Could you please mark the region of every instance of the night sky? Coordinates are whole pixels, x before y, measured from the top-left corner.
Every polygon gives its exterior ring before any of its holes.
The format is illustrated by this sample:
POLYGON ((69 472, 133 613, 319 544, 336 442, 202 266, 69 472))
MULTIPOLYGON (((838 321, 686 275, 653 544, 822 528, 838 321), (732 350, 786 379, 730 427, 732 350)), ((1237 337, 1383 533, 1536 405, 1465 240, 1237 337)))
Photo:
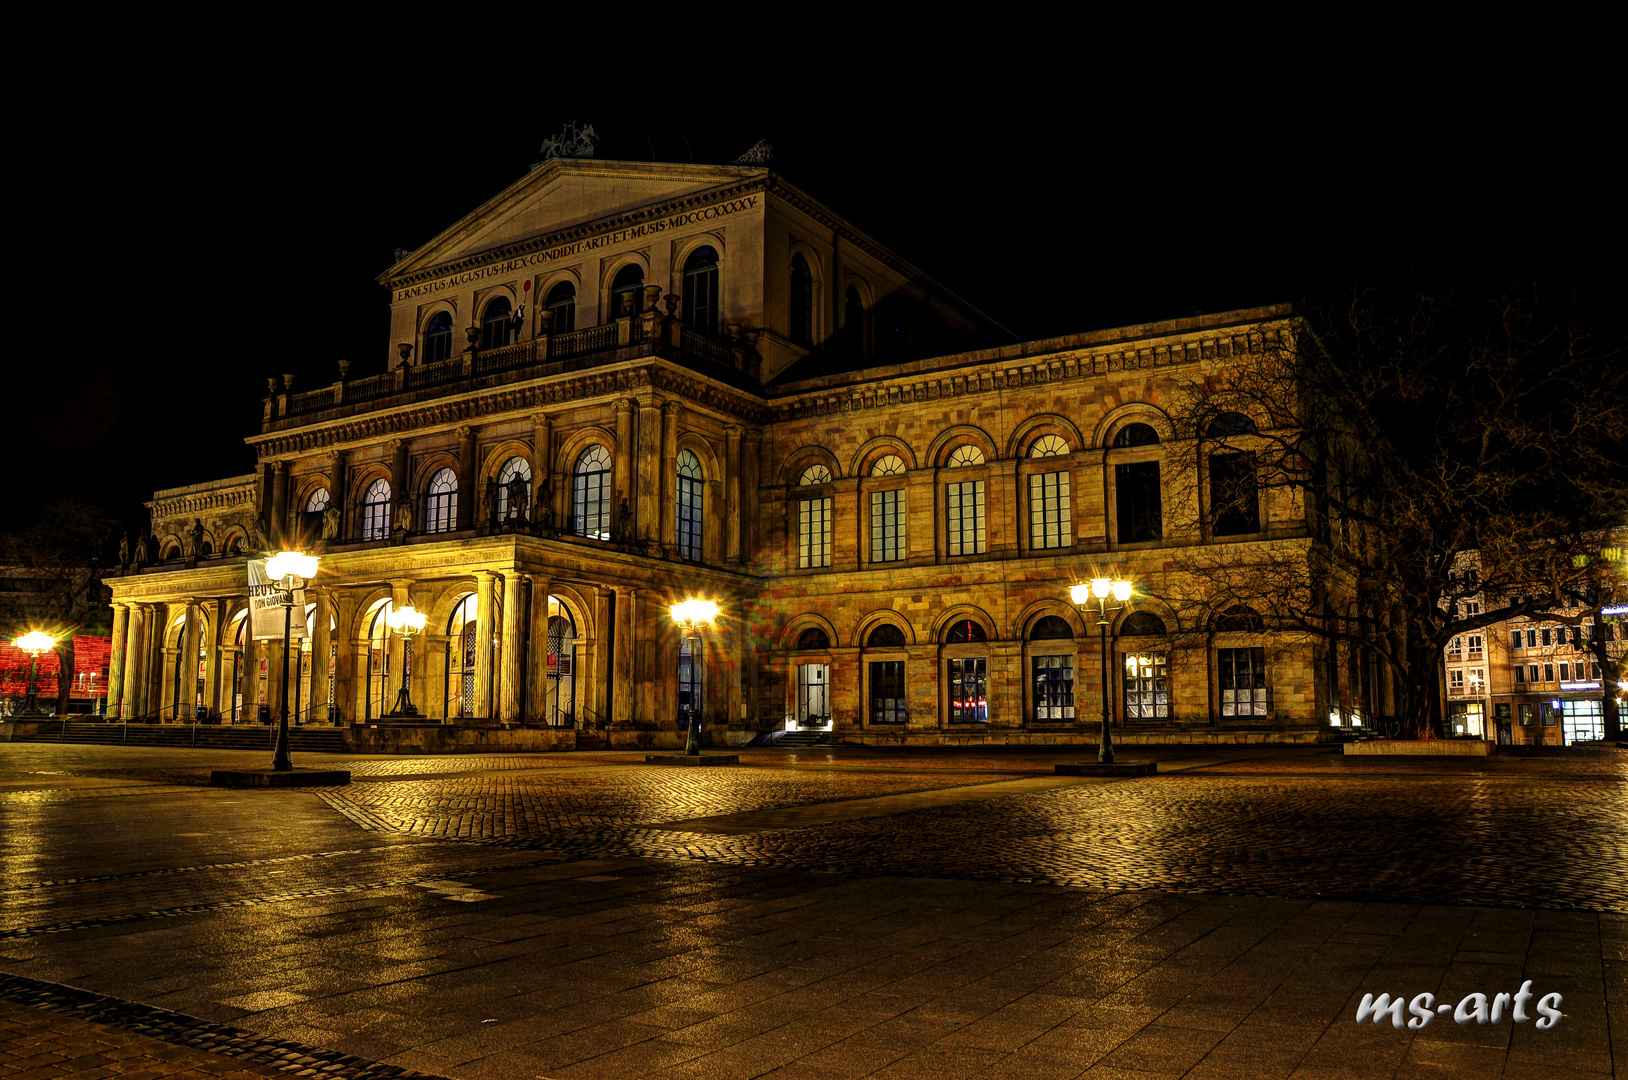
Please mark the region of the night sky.
POLYGON ((1206 87, 1156 106, 1130 88, 1065 99, 1025 89, 907 92, 784 109, 694 109, 680 84, 641 96, 638 107, 441 88, 397 102, 375 89, 254 84, 217 71, 212 82, 177 76, 118 95, 103 134, 63 148, 41 163, 32 196, 43 261, 79 284, 70 294, 41 295, 35 318, 16 328, 29 362, 11 365, 31 407, 15 414, 9 442, 34 458, 0 515, 0 528, 23 527, 68 497, 136 526, 152 490, 248 472, 254 463, 241 439, 255 431, 267 374, 293 372, 305 388, 332 382, 340 356, 354 359, 353 376, 384 370, 388 294, 374 282, 397 248, 415 248, 524 174, 567 119, 595 124, 601 158, 727 163, 761 137, 774 144, 776 170, 1025 338, 1285 301, 1314 290, 1408 268, 1451 274, 1607 280, 1622 249, 1624 220, 1613 146, 1600 146, 1587 108, 1556 111, 1567 87, 1523 95, 1465 88, 1430 99, 1309 98, 1267 86, 1233 97, 1206 87))

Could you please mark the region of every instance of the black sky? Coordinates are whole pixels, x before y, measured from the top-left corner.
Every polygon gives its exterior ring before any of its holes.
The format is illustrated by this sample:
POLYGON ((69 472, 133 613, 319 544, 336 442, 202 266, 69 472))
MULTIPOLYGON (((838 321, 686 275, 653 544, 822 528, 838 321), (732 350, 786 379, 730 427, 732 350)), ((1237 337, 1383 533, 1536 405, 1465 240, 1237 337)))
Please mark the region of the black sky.
POLYGON ((1594 126, 1610 103, 1575 85, 1519 86, 1490 78, 1420 91, 1257 81, 1241 91, 1200 71, 1175 85, 1139 69, 1126 79, 1032 81, 1021 60, 974 73, 948 64, 844 95, 789 95, 774 57, 754 56, 751 77, 709 97, 686 77, 652 81, 617 100, 548 88, 583 85, 605 72, 580 66, 500 87, 459 78, 390 87, 379 72, 323 76, 318 65, 140 71, 99 103, 96 139, 41 134, 22 230, 57 283, 35 296, 35 316, 17 329, 12 438, 33 460, 4 509, 0 528, 24 526, 67 497, 138 525, 152 490, 247 472, 254 462, 241 441, 255 430, 266 375, 292 371, 307 387, 331 382, 339 357, 354 359, 353 375, 384 369, 388 295, 374 282, 398 247, 413 249, 528 171, 544 138, 570 119, 593 123, 602 136, 599 157, 726 163, 761 137, 773 142, 777 170, 1026 338, 1295 299, 1313 289, 1413 267, 1451 274, 1603 280, 1615 274, 1624 231, 1614 137, 1594 126))

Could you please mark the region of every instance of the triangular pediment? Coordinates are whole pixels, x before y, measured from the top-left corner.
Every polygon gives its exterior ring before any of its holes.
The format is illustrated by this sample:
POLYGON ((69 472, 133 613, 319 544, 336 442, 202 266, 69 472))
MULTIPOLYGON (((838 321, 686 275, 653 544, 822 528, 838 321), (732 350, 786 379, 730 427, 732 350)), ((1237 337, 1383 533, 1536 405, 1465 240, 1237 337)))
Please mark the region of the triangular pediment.
POLYGON ((643 207, 692 196, 707 190, 736 185, 765 170, 751 168, 569 159, 546 162, 390 268, 380 279, 386 281, 411 276, 438 267, 454 265, 523 241, 614 218, 643 207))

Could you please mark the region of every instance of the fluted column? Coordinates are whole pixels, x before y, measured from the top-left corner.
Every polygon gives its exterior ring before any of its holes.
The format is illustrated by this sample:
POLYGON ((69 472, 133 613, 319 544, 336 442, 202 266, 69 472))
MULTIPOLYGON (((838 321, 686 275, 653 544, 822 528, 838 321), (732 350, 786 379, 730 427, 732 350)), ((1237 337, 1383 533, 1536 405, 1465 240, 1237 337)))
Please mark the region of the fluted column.
POLYGON ((126 719, 140 715, 143 696, 140 691, 144 681, 142 664, 143 656, 142 644, 145 635, 146 615, 143 604, 132 604, 127 606, 129 613, 126 634, 121 703, 121 713, 126 719))
POLYGON ((476 510, 479 504, 480 495, 476 490, 476 453, 474 433, 469 426, 457 428, 458 442, 458 489, 456 527, 461 530, 471 528, 474 522, 476 510))
POLYGON ((197 681, 198 661, 201 645, 200 607, 198 599, 190 598, 185 601, 184 615, 185 619, 184 630, 180 640, 181 655, 178 671, 180 683, 178 696, 180 707, 177 719, 188 722, 196 718, 197 681))
POLYGON ((488 719, 493 716, 493 666, 492 643, 494 628, 495 585, 496 574, 490 571, 475 571, 477 603, 475 655, 475 699, 471 713, 473 717, 488 719))
POLYGON ((241 700, 237 723, 259 723, 259 665, 264 653, 263 644, 254 638, 253 616, 252 611, 245 616, 244 639, 239 675, 240 683, 238 690, 241 700))
POLYGON ((725 428, 724 481, 724 504, 725 559, 729 564, 738 564, 741 559, 740 472, 741 427, 734 425, 725 428))
POLYGON ((525 626, 526 580, 516 568, 511 568, 504 574, 504 597, 502 617, 500 700, 499 718, 504 723, 521 723, 521 704, 525 695, 525 687, 522 675, 522 663, 526 653, 525 626))
POLYGON ((661 426, 658 410, 661 403, 655 399, 639 402, 637 449, 634 464, 634 481, 637 498, 634 508, 637 538, 647 546, 659 541, 660 512, 658 506, 660 483, 661 426))
POLYGON ((614 724, 625 725, 632 721, 634 706, 634 687, 633 682, 637 593, 633 588, 615 587, 615 630, 611 719, 614 724))
POLYGON ((633 536, 618 535, 616 531, 621 528, 619 511, 624 499, 632 505, 634 498, 631 482, 631 464, 634 452, 634 436, 632 410, 634 403, 629 399, 618 399, 615 404, 616 444, 613 466, 613 504, 610 512, 613 539, 619 542, 633 541, 633 536))
POLYGON ((128 642, 129 604, 116 602, 112 606, 114 610, 112 636, 110 646, 110 656, 108 682, 106 693, 106 712, 109 718, 123 715, 124 675, 128 642))
POLYGON ((223 639, 230 602, 224 599, 217 599, 210 602, 209 633, 202 646, 204 654, 204 674, 203 713, 219 716, 221 709, 221 668, 223 639))
POLYGON ((525 718, 529 724, 551 723, 553 718, 549 692, 547 664, 548 654, 548 606, 549 582, 544 578, 533 576, 531 582, 527 661, 527 698, 525 718))
POLYGON ((662 406, 662 433, 661 456, 657 467, 660 471, 659 482, 654 485, 659 492, 660 510, 658 517, 660 522, 659 540, 663 551, 669 558, 676 557, 676 480, 677 426, 680 407, 678 401, 668 400, 662 406))

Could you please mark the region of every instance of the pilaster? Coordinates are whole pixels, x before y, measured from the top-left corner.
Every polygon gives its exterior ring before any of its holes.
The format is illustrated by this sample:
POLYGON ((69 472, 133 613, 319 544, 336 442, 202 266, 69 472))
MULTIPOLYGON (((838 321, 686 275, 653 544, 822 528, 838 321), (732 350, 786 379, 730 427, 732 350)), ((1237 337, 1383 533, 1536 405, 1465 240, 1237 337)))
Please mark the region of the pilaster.
POLYGON ((496 574, 490 571, 476 571, 477 617, 475 657, 475 699, 471 713, 473 717, 487 719, 493 716, 493 642, 496 574))
POLYGON ((668 558, 676 558, 676 480, 677 428, 680 405, 677 401, 669 399, 662 406, 662 430, 661 455, 657 467, 659 471, 658 483, 652 485, 659 493, 659 545, 668 558))
POLYGON ((549 581, 544 577, 532 576, 530 587, 530 614, 528 632, 527 667, 527 693, 524 715, 526 722, 533 724, 553 723, 553 703, 550 699, 548 673, 548 607, 549 581))
POLYGON ((499 719, 507 725, 522 722, 521 706, 525 696, 525 687, 522 674, 522 663, 527 651, 525 628, 526 579, 518 570, 511 567, 504 575, 504 594, 502 620, 500 698, 499 719))
POLYGON ((109 718, 124 715, 124 675, 128 645, 130 604, 116 602, 112 604, 114 610, 110 654, 106 712, 109 718))
POLYGON ((741 508, 740 504, 741 470, 741 440, 742 428, 736 424, 725 427, 724 487, 725 561, 732 566, 741 563, 741 508))

